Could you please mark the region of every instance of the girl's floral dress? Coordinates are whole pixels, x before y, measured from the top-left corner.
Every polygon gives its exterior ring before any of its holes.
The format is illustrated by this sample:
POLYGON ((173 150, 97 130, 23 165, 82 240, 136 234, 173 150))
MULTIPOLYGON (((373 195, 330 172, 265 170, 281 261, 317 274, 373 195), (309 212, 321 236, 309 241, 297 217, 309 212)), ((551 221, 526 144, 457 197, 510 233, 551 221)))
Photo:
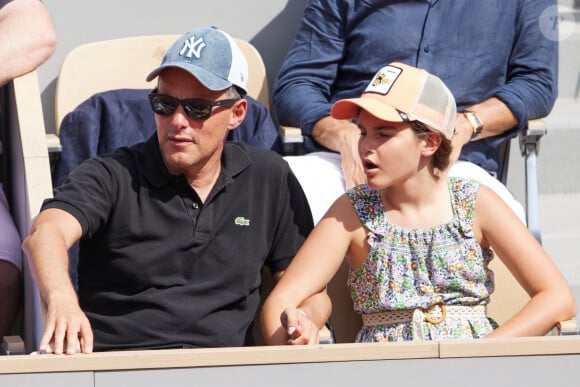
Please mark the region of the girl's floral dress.
MULTIPOLYGON (((390 223, 386 217, 379 191, 370 188, 366 185, 358 186, 346 192, 363 224, 368 230, 368 242, 371 248, 369 255, 363 265, 356 270, 351 269, 347 280, 353 301, 355 311, 361 314, 429 307, 437 303, 448 305, 486 305, 493 290, 493 273, 487 268, 494 254, 491 250, 483 250, 475 238, 473 231, 473 220, 476 196, 480 186, 479 181, 456 178, 447 178, 454 215, 448 223, 424 229, 407 229, 390 223)), ((424 339, 481 338, 493 330, 489 319, 482 317, 447 318, 439 324, 423 323, 420 328, 410 322, 401 322, 388 325, 364 326, 357 336, 357 342, 392 341, 412 340, 418 334, 412 330, 422 330, 421 335, 424 339)))

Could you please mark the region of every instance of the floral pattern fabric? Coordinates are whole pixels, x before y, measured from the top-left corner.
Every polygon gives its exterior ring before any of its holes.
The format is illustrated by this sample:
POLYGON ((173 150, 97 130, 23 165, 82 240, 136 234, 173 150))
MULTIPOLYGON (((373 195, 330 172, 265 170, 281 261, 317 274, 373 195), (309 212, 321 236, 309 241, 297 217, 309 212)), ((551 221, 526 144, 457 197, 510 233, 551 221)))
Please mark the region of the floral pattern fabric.
MULTIPOLYGON (((480 186, 479 181, 457 178, 447 178, 454 217, 447 223, 423 229, 409 229, 390 223, 386 216, 379 191, 372 189, 366 185, 360 185, 347 192, 353 206, 362 222, 368 231, 369 255, 362 266, 355 270, 351 269, 347 280, 353 301, 355 311, 362 314, 430 307, 437 303, 466 306, 487 304, 493 289, 493 274, 488 266, 493 256, 493 252, 480 246, 473 233, 473 220, 476 196, 480 186)), ((440 324, 424 323, 418 328, 409 322, 363 327, 356 338, 357 342, 392 341, 407 341, 418 335, 412 329, 422 329, 421 337, 433 340, 456 338, 481 338, 493 330, 488 318, 476 317, 447 318, 440 324)))

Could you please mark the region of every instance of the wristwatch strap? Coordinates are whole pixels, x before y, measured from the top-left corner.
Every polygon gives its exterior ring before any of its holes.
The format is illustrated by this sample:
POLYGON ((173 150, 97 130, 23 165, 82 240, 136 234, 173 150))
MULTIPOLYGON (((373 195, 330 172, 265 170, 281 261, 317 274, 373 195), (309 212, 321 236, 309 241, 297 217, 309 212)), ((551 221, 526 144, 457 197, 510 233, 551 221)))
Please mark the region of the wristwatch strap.
POLYGON ((471 140, 475 139, 482 131, 483 129, 483 122, 475 111, 465 110, 463 114, 472 127, 473 128, 473 132, 471 138, 471 140))

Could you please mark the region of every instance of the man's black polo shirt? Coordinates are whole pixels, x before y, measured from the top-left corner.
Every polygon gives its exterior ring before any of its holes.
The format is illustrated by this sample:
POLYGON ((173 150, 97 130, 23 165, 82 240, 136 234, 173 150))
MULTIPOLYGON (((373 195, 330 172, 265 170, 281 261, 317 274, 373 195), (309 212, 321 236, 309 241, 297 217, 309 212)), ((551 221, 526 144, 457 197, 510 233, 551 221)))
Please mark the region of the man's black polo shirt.
POLYGON ((60 208, 72 214, 81 224, 83 231, 80 247, 78 282, 80 304, 90 320, 95 336, 95 350, 135 348, 239 346, 251 343, 251 324, 258 306, 261 268, 265 263, 273 273, 285 269, 312 227, 311 213, 301 187, 284 160, 276 153, 253 148, 243 143, 226 143, 222 159, 222 172, 206 202, 202 204, 194 190, 187 184, 183 176, 172 176, 165 170, 155 133, 148 141, 129 148, 121 148, 110 155, 89 160, 80 165, 50 199, 44 203, 43 208, 60 208))

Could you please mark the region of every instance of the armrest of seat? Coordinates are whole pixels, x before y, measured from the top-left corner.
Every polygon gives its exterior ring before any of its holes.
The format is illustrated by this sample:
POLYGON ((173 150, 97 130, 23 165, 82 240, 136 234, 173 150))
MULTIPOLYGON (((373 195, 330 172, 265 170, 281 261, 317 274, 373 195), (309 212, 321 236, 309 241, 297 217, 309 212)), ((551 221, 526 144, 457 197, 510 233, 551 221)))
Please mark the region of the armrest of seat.
POLYGON ((322 344, 334 344, 335 342, 334 333, 332 332, 330 324, 327 323, 327 324, 320 329, 319 334, 319 343, 322 344))
POLYGON ((540 219, 539 212, 538 182, 537 177, 537 158, 539 151, 539 142, 542 136, 547 135, 547 130, 544 119, 537 119, 528 121, 527 129, 519 133, 519 141, 521 153, 525 160, 526 199, 526 218, 528 228, 541 245, 540 219))
POLYGON ((289 155, 300 154, 302 146, 303 140, 301 129, 297 127, 285 126, 279 126, 279 130, 282 140, 283 147, 283 151, 285 155, 289 155))
POLYGON ((60 140, 60 139, 56 134, 52 133, 46 133, 46 138, 48 150, 49 153, 58 153, 62 151, 62 146, 60 140))
POLYGON ((571 320, 562 321, 557 324, 555 328, 556 332, 556 335, 561 336, 573 335, 577 335, 580 334, 578 325, 576 320, 575 319, 571 319, 571 320))
POLYGON ((20 336, 4 336, 0 345, 0 355, 24 355, 26 352, 24 342, 20 336))
POLYGON ((547 134, 547 130, 544 118, 529 120, 527 128, 519 134, 519 142, 521 154, 525 157, 529 152, 533 151, 537 155, 539 151, 539 141, 543 135, 547 134))

